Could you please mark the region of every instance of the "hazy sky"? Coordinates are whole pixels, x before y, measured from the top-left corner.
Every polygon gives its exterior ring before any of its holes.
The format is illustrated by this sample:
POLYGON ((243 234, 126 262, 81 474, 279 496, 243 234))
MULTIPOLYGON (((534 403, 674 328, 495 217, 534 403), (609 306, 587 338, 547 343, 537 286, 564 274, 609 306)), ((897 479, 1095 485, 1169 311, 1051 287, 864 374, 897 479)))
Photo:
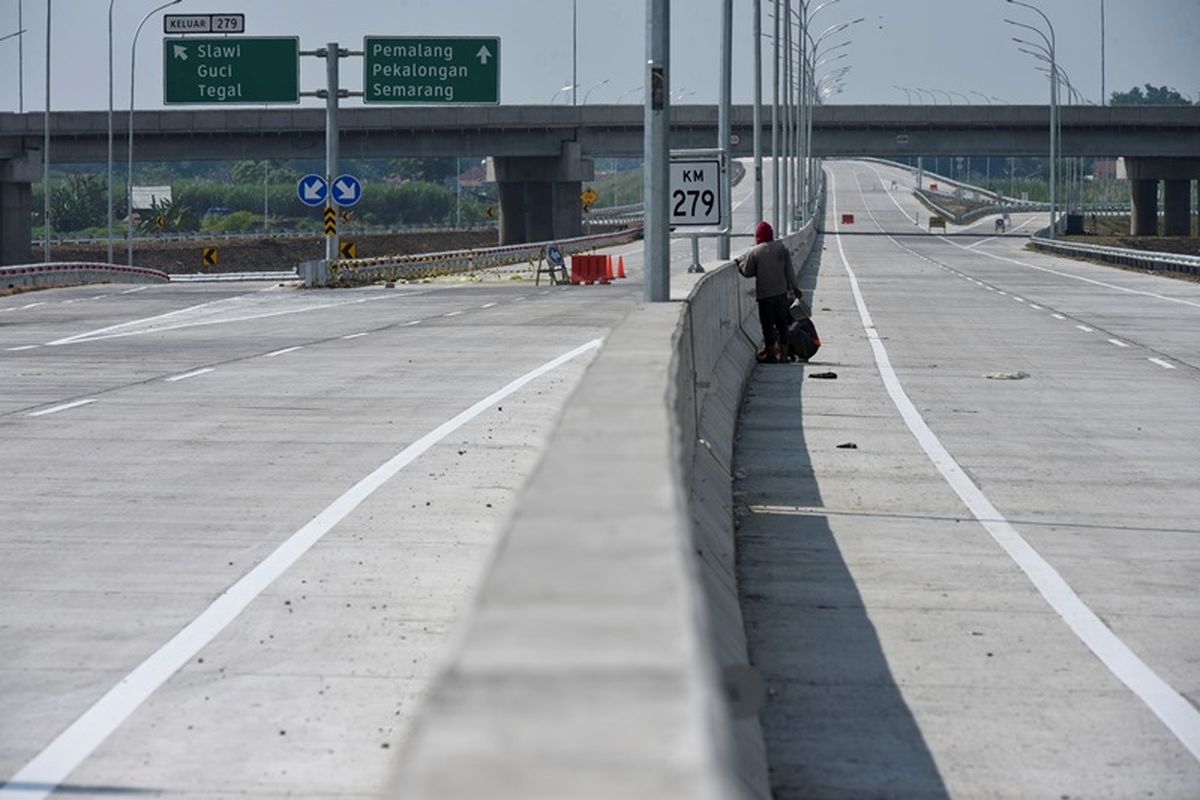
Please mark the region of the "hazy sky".
MULTIPOLYGON (((1026 34, 1002 22, 1006 16, 1041 26, 1040 18, 1031 11, 997 0, 837 0, 814 17, 813 32, 863 16, 865 21, 826 41, 827 45, 849 39, 848 56, 833 66, 852 65, 844 92, 829 103, 907 103, 906 93, 894 87, 922 88, 966 95, 974 102, 986 102, 979 94, 1016 103, 1044 103, 1049 90, 1033 59, 1017 51, 1009 36, 1026 34)), ((572 68, 572 0, 181 0, 172 13, 244 12, 248 35, 299 35, 301 48, 316 48, 333 39, 346 48, 361 49, 363 35, 493 35, 502 38, 502 104, 569 103, 572 68)), ((1106 71, 1108 92, 1143 84, 1170 85, 1195 101, 1200 97, 1200 0, 1037 0, 1056 27, 1059 61, 1075 85, 1092 102, 1100 95, 1100 7, 1106 11, 1106 71)), ((645 56, 645 0, 577 0, 579 100, 591 103, 640 102, 645 56)), ((107 109, 107 9, 106 0, 53 0, 52 109, 107 109)), ((716 101, 721 0, 673 0, 671 86, 683 103, 716 101)), ((0 0, 0 36, 17 31, 19 10, 24 20, 24 110, 44 109, 46 0, 0 0)), ((137 25, 162 0, 114 0, 115 107, 129 108, 130 44, 137 25)), ((161 13, 147 22, 138 41, 137 108, 161 107, 161 13)), ((734 0, 734 101, 752 101, 752 0, 734 0)), ((0 111, 18 111, 18 39, 0 40, 0 111)), ((301 90, 319 89, 325 77, 322 60, 302 57, 301 90)), ((362 89, 361 58, 342 60, 343 88, 362 89)), ((763 0, 764 34, 771 34, 773 0, 763 0)), ((768 65, 763 89, 769 101, 771 74, 768 65)))

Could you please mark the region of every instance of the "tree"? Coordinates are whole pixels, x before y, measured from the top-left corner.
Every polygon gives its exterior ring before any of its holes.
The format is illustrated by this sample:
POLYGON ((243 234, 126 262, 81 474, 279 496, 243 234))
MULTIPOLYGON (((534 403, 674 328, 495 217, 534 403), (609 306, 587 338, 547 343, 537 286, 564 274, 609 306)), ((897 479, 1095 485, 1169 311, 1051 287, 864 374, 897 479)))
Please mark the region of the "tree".
POLYGON ((1110 105, 1154 105, 1183 106, 1192 105, 1190 100, 1173 88, 1165 86, 1156 87, 1147 82, 1143 89, 1139 87, 1133 87, 1129 92, 1113 92, 1111 96, 1110 105))
POLYGON ((269 162, 269 171, 267 177, 269 183, 283 183, 294 182, 298 177, 292 169, 270 162, 256 160, 236 161, 230 171, 231 182, 235 184, 263 184, 264 172, 269 162))
POLYGON ((105 207, 106 197, 105 183, 96 175, 71 174, 63 185, 52 188, 50 199, 51 217, 54 228, 61 231, 73 231, 104 224, 106 217, 105 207))

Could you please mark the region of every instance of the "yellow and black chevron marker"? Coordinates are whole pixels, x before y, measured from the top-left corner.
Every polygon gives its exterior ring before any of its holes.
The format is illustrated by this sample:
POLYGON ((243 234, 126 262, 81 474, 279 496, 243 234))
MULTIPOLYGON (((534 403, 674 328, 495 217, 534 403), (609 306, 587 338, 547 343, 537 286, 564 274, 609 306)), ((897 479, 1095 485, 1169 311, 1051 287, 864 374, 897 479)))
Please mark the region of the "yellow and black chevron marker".
POLYGON ((357 246, 355 241, 347 240, 339 242, 339 254, 341 259, 357 259, 357 246))
POLYGON ((217 266, 219 262, 219 253, 217 247, 202 247, 202 264, 205 266, 217 266))
POLYGON ((336 235, 337 225, 337 211, 332 207, 326 207, 324 211, 324 232, 327 237, 336 235))

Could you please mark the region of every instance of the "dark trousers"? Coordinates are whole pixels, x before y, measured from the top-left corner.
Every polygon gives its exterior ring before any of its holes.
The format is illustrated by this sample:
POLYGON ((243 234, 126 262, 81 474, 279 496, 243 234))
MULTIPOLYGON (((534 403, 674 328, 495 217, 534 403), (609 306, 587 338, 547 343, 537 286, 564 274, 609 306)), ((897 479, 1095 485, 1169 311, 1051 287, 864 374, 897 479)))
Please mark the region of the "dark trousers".
POLYGON ((757 300, 763 336, 768 352, 778 342, 786 341, 786 337, 789 320, 790 297, 786 293, 772 297, 757 300))

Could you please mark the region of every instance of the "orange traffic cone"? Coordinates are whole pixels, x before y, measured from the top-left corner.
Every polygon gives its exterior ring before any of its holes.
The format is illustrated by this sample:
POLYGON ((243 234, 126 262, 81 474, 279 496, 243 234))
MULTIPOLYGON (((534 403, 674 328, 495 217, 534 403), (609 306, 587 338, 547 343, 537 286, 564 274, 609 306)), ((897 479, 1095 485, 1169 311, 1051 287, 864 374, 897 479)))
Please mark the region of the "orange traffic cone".
POLYGON ((603 277, 601 281, 602 284, 608 284, 614 278, 613 269, 613 262, 610 254, 605 257, 604 265, 605 264, 603 277))
POLYGON ((618 268, 616 277, 619 279, 623 279, 627 278, 623 261, 623 256, 618 256, 618 268))

